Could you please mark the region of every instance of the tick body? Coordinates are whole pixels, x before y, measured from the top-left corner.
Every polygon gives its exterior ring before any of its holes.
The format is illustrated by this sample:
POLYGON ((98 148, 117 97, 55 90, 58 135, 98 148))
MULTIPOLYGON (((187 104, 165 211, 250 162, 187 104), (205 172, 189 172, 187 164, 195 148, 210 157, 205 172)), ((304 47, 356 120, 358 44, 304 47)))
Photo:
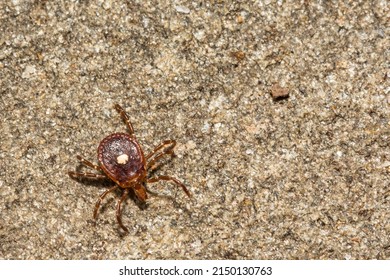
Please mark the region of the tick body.
POLYGON ((95 165, 79 156, 76 157, 86 166, 96 170, 98 173, 68 171, 70 177, 75 178, 109 179, 116 183, 115 185, 100 195, 96 203, 94 210, 94 219, 96 219, 100 205, 105 196, 119 188, 123 190, 123 194, 118 200, 116 210, 117 221, 122 229, 127 232, 129 231, 123 224, 121 220, 121 205, 128 195, 129 191, 133 191, 137 199, 142 203, 148 198, 145 186, 146 183, 152 183, 160 181, 169 181, 182 188, 189 198, 190 194, 185 185, 175 178, 168 176, 160 176, 152 178, 148 178, 148 172, 157 160, 166 155, 173 155, 173 149, 176 144, 176 140, 166 140, 156 147, 152 152, 145 156, 141 147, 135 137, 133 127, 125 111, 116 103, 115 108, 119 113, 127 126, 129 133, 115 133, 108 136, 101 141, 98 150, 98 157, 99 165, 95 165))

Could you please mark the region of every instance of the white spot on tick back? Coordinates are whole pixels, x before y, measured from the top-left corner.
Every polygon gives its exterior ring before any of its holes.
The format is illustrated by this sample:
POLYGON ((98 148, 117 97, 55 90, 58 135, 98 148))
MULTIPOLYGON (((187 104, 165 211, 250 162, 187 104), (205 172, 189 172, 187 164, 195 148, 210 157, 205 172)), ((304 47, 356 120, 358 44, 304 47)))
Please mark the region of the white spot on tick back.
POLYGON ((127 154, 123 154, 117 157, 117 163, 120 164, 126 164, 128 162, 129 158, 127 154))

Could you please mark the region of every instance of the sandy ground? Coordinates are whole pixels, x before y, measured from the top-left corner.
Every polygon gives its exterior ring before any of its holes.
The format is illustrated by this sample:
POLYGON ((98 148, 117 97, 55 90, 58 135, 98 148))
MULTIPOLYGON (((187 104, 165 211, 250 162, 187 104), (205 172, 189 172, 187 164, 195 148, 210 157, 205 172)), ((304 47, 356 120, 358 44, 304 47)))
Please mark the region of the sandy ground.
POLYGON ((385 1, 309 1, 249 1, 245 4, 228 1, 79 1, 14 1, 0 1, 0 142, 0 258, 5 259, 390 259, 390 180, 389 3, 385 1), (97 147, 103 138, 113 132, 126 132, 126 127, 113 107, 117 103, 124 107, 133 124, 137 137, 146 154, 165 139, 175 139, 178 143, 173 160, 167 157, 152 175, 171 175, 183 181, 192 194, 190 200, 180 188, 168 183, 148 185, 151 194, 145 209, 139 208, 130 195, 123 205, 123 222, 130 230, 126 235, 116 223, 115 205, 122 192, 111 193, 104 201, 95 225, 92 215, 97 196, 114 184, 109 181, 73 180, 66 174, 70 170, 85 170, 76 159, 77 154, 97 163, 97 147))

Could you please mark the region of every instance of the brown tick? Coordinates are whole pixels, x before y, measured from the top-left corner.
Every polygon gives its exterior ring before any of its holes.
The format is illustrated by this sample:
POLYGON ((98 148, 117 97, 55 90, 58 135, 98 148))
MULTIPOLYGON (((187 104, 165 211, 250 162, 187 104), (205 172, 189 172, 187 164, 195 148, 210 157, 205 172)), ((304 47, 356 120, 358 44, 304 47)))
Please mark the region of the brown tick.
POLYGON ((161 181, 170 181, 181 187, 189 198, 190 194, 185 185, 175 178, 168 176, 159 176, 152 178, 147 178, 147 172, 154 166, 155 162, 166 154, 173 155, 173 149, 176 144, 176 140, 166 140, 159 145, 150 153, 145 157, 142 149, 135 136, 132 124, 124 110, 116 103, 115 109, 119 112, 129 131, 129 134, 123 133, 115 133, 108 136, 101 141, 98 150, 98 160, 100 165, 96 165, 84 159, 80 156, 76 156, 81 163, 90 168, 97 170, 99 174, 88 172, 77 172, 69 171, 68 173, 71 178, 111 179, 116 184, 101 194, 95 205, 93 216, 96 221, 99 208, 102 201, 109 193, 114 191, 119 188, 124 190, 122 196, 118 200, 116 208, 116 217, 120 226, 124 231, 128 232, 128 230, 123 224, 121 220, 121 205, 132 189, 136 198, 143 204, 148 197, 146 191, 145 184, 161 181))

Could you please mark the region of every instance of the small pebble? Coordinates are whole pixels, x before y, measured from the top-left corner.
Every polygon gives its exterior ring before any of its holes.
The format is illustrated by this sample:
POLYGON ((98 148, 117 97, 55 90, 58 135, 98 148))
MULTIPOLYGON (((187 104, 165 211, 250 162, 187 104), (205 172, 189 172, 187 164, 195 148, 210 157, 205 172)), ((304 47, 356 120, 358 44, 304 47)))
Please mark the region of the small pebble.
POLYGON ((182 6, 175 6, 176 11, 180 13, 188 14, 190 13, 190 9, 186 7, 182 6))
POLYGON ((288 88, 282 87, 278 84, 274 84, 271 89, 271 94, 273 99, 276 100, 287 98, 289 96, 289 92, 288 88))

